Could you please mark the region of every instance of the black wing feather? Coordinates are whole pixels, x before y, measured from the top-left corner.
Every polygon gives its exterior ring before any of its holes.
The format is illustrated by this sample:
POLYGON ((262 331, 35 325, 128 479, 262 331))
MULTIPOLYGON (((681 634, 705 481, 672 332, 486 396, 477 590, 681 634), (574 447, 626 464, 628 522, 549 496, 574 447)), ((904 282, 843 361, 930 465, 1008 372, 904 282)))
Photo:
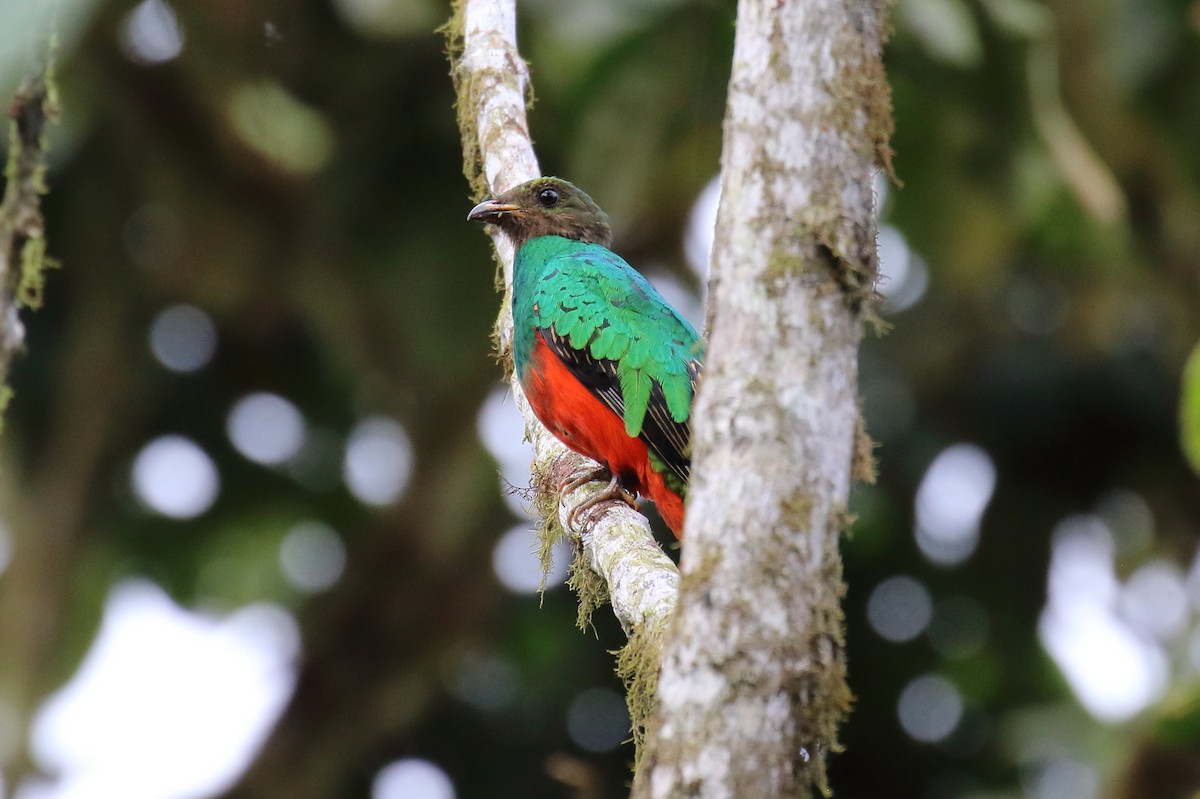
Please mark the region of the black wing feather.
MULTIPOLYGON (((616 360, 593 358, 589 351, 572 348, 567 337, 558 335, 550 326, 539 329, 548 347, 588 391, 623 420, 625 409, 616 360)), ((677 477, 686 483, 690 475, 690 421, 678 422, 671 417, 661 385, 654 380, 647 411, 639 437, 677 477)), ((699 361, 691 361, 688 366, 694 393, 700 369, 699 361)))

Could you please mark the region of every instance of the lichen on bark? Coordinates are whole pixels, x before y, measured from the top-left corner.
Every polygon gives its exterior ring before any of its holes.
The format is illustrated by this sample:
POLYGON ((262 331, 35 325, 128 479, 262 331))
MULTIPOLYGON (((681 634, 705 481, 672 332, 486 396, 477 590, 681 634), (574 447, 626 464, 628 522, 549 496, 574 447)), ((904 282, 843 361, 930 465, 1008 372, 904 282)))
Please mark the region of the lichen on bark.
POLYGON ((60 111, 54 75, 54 40, 51 36, 46 66, 22 80, 9 111, 8 154, 5 170, 5 190, 0 205, 0 400, 0 418, 12 395, 6 381, 12 358, 24 346, 24 330, 17 313, 20 308, 38 309, 43 303, 46 270, 60 265, 48 256, 44 222, 41 210, 41 198, 47 191, 45 176, 49 125, 57 121, 60 111))

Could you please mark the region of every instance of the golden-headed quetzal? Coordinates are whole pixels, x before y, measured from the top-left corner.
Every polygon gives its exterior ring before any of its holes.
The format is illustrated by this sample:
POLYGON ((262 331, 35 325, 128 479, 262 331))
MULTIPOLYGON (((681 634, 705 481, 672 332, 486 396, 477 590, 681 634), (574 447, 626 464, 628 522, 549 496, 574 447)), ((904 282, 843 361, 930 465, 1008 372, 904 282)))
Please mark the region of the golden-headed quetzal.
MULTIPOLYGON (((509 237, 516 251, 513 279, 514 357, 516 372, 533 410, 545 426, 568 447, 600 463, 612 475, 608 489, 571 510, 569 522, 599 501, 617 498, 633 503, 632 491, 650 498, 675 536, 681 535, 690 469, 690 415, 701 367, 703 344, 693 327, 627 262, 608 249, 611 239, 607 216, 588 195, 564 180, 545 176, 520 185, 471 209, 467 219, 495 224, 509 237)), ((563 495, 595 475, 563 486, 563 495)))

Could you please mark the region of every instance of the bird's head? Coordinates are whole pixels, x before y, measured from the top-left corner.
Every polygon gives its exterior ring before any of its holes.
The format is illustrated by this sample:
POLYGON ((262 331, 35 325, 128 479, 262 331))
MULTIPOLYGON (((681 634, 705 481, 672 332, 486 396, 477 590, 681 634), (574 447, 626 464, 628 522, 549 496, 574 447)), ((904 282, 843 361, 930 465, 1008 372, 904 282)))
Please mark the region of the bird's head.
POLYGON ((542 177, 519 185, 493 199, 479 203, 468 214, 468 220, 490 223, 500 227, 518 249, 528 240, 542 236, 555 235, 578 241, 609 245, 611 237, 607 216, 588 195, 567 181, 553 177, 542 177))

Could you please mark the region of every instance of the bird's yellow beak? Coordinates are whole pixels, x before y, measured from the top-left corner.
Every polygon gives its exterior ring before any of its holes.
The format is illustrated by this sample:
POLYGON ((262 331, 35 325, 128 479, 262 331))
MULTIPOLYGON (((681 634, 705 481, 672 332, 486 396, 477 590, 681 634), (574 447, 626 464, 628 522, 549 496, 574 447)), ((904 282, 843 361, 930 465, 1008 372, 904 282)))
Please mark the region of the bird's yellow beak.
POLYGON ((476 221, 496 223, 507 213, 514 214, 520 211, 520 206, 513 203, 506 203, 493 199, 484 201, 473 207, 467 216, 467 221, 476 221))

